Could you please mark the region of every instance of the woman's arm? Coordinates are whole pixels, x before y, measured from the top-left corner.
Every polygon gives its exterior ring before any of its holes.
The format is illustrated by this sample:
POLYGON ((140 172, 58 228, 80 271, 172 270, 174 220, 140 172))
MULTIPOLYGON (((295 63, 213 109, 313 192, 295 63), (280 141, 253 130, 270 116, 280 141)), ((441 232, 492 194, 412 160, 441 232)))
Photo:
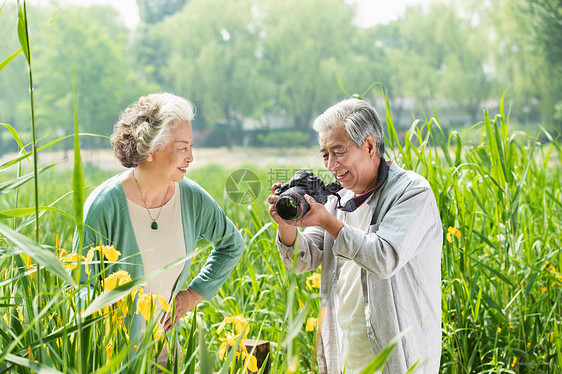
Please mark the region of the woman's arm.
POLYGON ((197 210, 199 212, 198 216, 192 218, 200 221, 200 235, 211 243, 213 248, 204 265, 197 276, 193 279, 189 287, 200 295, 207 299, 212 298, 226 280, 242 256, 244 249, 244 242, 238 230, 208 193, 201 189, 201 196, 200 205, 197 210))

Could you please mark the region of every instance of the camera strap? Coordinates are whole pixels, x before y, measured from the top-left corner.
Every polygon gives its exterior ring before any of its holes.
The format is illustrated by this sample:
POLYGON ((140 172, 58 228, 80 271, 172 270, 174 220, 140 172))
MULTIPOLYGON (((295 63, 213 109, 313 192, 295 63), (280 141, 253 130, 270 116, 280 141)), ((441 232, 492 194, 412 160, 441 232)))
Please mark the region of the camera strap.
POLYGON ((389 167, 383 157, 381 160, 378 172, 376 184, 374 188, 360 195, 354 197, 349 200, 342 207, 340 200, 341 198, 339 194, 336 194, 338 200, 338 204, 337 208, 346 212, 353 212, 358 208, 377 190, 381 187, 386 180, 388 176, 389 172, 389 167))

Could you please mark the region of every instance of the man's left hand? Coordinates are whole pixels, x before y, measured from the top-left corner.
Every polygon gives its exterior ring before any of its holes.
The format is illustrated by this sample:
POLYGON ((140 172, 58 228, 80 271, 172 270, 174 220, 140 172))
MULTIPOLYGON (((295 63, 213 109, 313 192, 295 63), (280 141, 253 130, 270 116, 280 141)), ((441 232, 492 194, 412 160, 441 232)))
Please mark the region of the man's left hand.
POLYGON ((335 239, 341 229, 344 225, 343 222, 339 221, 336 217, 329 213, 324 205, 317 202, 310 196, 306 193, 305 198, 310 207, 309 211, 304 214, 303 217, 295 221, 297 226, 301 227, 318 226, 326 230, 335 239))

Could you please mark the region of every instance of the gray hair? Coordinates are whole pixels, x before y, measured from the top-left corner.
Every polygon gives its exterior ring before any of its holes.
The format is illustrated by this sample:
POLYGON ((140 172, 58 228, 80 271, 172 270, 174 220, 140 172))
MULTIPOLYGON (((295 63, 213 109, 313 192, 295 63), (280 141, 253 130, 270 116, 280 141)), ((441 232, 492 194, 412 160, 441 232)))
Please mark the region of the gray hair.
POLYGON ((378 115, 376 111, 370 104, 363 100, 352 98, 341 101, 329 108, 322 114, 317 117, 313 124, 313 129, 318 133, 328 131, 344 126, 348 139, 354 143, 357 147, 361 147, 366 139, 370 136, 374 137, 377 155, 382 158, 384 155, 384 136, 382 126, 378 115))
POLYGON ((178 125, 181 120, 192 121, 196 113, 193 104, 186 99, 170 93, 152 93, 139 99, 123 111, 114 127, 113 133, 110 139, 115 157, 126 167, 135 167, 147 158, 150 153, 160 150, 171 141, 169 132, 178 125))

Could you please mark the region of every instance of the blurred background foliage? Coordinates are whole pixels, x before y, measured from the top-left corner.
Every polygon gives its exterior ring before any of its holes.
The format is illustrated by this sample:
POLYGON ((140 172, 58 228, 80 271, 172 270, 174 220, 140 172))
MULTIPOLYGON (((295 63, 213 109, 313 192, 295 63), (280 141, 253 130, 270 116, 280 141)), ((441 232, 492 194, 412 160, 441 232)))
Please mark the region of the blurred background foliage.
MULTIPOLYGON (((388 91, 396 127, 406 131, 414 117, 429 116, 436 110, 445 129, 461 129, 476 123, 483 110, 496 111, 503 92, 507 89, 512 125, 536 134, 539 126, 560 132, 562 124, 562 0, 435 1, 426 6, 409 6, 398 19, 366 28, 356 25, 356 8, 343 0, 176 0, 163 2, 158 0, 137 0, 140 22, 132 29, 127 27, 117 10, 107 5, 79 6, 53 1, 28 7, 32 35, 41 34, 33 43, 37 125, 42 138, 72 133, 72 69, 76 69, 80 131, 109 135, 120 111, 141 95, 154 91, 171 91, 193 100, 199 110, 194 124, 198 146, 261 145, 270 146, 275 137, 269 130, 282 130, 295 145, 313 145, 315 141, 309 126, 315 116, 347 94, 358 93, 384 111, 380 90, 370 89, 372 82, 381 82, 388 91)), ((5 68, 0 78, 0 121, 12 125, 24 140, 31 139, 26 133, 30 121, 24 57, 20 55, 5 68)), ((16 2, 6 2, 0 24, 0 55, 3 59, 19 48, 16 31, 16 2)), ((17 146, 6 129, 0 130, 0 154, 16 150, 17 146)), ((82 146, 86 148, 106 147, 108 142, 105 138, 89 137, 82 146)))

